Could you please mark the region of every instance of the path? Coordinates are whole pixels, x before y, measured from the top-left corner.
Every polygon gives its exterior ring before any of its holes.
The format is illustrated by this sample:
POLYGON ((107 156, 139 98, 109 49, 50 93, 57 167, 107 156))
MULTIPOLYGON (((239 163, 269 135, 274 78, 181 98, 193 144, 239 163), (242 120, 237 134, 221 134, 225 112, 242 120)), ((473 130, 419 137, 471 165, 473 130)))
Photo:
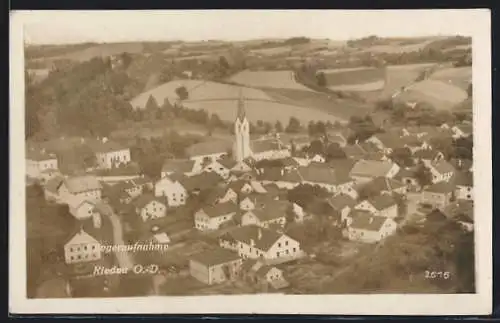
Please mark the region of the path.
MULTIPOLYGON (((123 230, 121 221, 117 215, 113 212, 109 214, 109 218, 111 223, 113 227, 113 241, 114 245, 125 245, 125 242, 123 238, 123 230)), ((126 251, 121 251, 115 250, 115 255, 120 267, 123 268, 127 268, 132 269, 134 265, 131 255, 126 251)))

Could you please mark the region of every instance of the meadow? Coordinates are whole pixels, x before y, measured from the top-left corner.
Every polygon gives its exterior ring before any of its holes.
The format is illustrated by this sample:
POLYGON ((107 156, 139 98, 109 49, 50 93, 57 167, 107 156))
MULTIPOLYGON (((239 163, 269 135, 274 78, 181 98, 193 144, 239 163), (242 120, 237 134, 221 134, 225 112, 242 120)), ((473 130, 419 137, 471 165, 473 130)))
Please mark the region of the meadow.
POLYGON ((294 76, 292 71, 251 71, 245 70, 233 76, 229 79, 232 82, 243 85, 248 86, 263 88, 275 88, 292 89, 306 91, 314 91, 295 81, 294 76))
POLYGON ((465 66, 461 67, 448 68, 442 69, 435 72, 430 76, 431 79, 436 80, 442 81, 458 87, 466 91, 468 87, 472 80, 472 66, 465 66))
POLYGON ((451 109, 468 98, 467 93, 463 90, 453 85, 440 81, 429 79, 414 84, 398 96, 398 100, 405 102, 428 102, 438 109, 451 109))

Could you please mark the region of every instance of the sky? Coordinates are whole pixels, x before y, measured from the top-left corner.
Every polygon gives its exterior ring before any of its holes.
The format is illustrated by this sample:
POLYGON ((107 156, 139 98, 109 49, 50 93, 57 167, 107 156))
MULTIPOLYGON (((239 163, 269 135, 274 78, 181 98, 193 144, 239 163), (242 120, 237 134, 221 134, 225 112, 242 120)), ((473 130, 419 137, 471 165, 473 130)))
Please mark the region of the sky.
POLYGON ((263 38, 284 38, 300 36, 324 39, 343 40, 375 35, 382 37, 409 37, 439 35, 459 35, 472 36, 474 21, 479 18, 480 10, 440 10, 431 10, 302 10, 198 10, 156 11, 22 11, 14 13, 14 19, 18 18, 23 20, 25 42, 32 44, 57 44, 91 42, 155 41, 174 40, 195 41, 211 39, 228 40, 243 40, 263 38))

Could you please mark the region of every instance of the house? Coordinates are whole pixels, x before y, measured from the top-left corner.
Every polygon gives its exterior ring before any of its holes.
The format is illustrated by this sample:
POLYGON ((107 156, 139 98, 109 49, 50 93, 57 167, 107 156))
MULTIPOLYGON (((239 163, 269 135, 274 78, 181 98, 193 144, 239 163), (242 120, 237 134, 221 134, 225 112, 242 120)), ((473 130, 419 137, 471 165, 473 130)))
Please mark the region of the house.
POLYGON ((376 243, 395 233, 397 229, 397 223, 392 218, 368 214, 364 212, 362 213, 356 213, 352 215, 352 220, 346 230, 348 240, 369 243, 376 243))
POLYGON ((278 207, 272 207, 272 204, 262 208, 257 208, 247 212, 242 215, 241 220, 241 226, 252 225, 256 225, 263 228, 269 228, 270 226, 277 225, 277 227, 283 227, 286 223, 286 212, 278 207))
POLYGON ((393 194, 391 193, 404 194, 408 192, 408 186, 402 182, 397 180, 393 178, 381 177, 376 177, 371 181, 363 185, 361 189, 366 192, 376 195, 383 194, 393 194))
POLYGON ((253 169, 244 161, 238 162, 234 160, 231 158, 225 157, 220 158, 216 161, 230 172, 233 173, 244 173, 249 172, 253 169))
POLYGON ((97 201, 101 199, 102 190, 102 186, 95 176, 87 175, 77 176, 65 178, 60 182, 57 188, 57 192, 58 198, 62 201, 66 203, 78 200, 82 200, 97 201))
POLYGON ((169 175, 170 176, 163 177, 155 183, 154 190, 154 195, 157 197, 165 197, 168 207, 177 207, 185 204, 188 197, 188 193, 184 187, 175 176, 169 175))
POLYGON ((200 170, 195 168, 196 164, 194 160, 172 159, 168 159, 163 163, 161 171, 161 178, 174 174, 183 174, 187 176, 190 176, 198 173, 200 170))
POLYGON ((169 245, 171 241, 170 237, 168 236, 166 232, 158 232, 160 233, 155 233, 152 238, 151 241, 156 244, 162 245, 161 251, 162 250, 163 251, 167 250, 169 245))
POLYGON ((145 222, 151 220, 160 218, 165 217, 167 212, 167 208, 166 204, 157 197, 149 194, 145 194, 138 197, 132 201, 135 211, 141 218, 145 222))
POLYGON ((381 134, 376 134, 367 139, 366 142, 374 144, 377 148, 385 153, 390 154, 394 149, 401 148, 405 147, 405 141, 401 139, 401 137, 394 133, 379 133, 381 134))
POLYGON ((294 259, 302 254, 299 242, 284 234, 268 229, 260 227, 256 225, 249 225, 236 228, 223 234, 219 239, 219 243, 221 247, 232 250, 237 251, 239 255, 245 259, 261 259, 270 261, 294 259))
POLYGON ((237 205, 231 201, 208 206, 207 206, 197 211, 194 216, 195 228, 200 231, 206 231, 215 230, 219 229, 222 224, 230 222, 238 211, 237 205))
POLYGON ((451 130, 453 133, 452 137, 455 139, 464 138, 471 136, 473 132, 473 129, 472 124, 464 124, 466 123, 462 124, 456 125, 451 128, 451 130))
POLYGON ((473 176, 472 172, 457 172, 454 177, 455 191, 455 197, 459 200, 473 200, 474 196, 473 191, 473 176))
POLYGON ((325 162, 325 158, 321 155, 319 154, 317 154, 310 158, 311 163, 312 162, 323 163, 325 162))
POLYGON ((297 223, 301 223, 305 220, 306 214, 302 207, 295 203, 292 203, 292 209, 291 211, 294 216, 294 221, 297 223))
POLYGON ((353 179, 358 183, 365 183, 370 181, 377 177, 383 177, 392 178, 399 172, 400 168, 398 165, 392 162, 386 161, 364 160, 362 159, 355 163, 349 175, 353 179))
POLYGON ((374 196, 362 201, 355 206, 355 209, 368 211, 377 216, 392 218, 396 218, 398 215, 398 209, 397 202, 388 194, 380 194, 382 195, 374 196))
POLYGON ((432 149, 423 149, 416 151, 412 156, 415 163, 423 162, 428 164, 439 161, 444 160, 444 155, 442 152, 432 149))
POLYGON ((227 281, 233 280, 240 276, 242 260, 237 253, 220 248, 201 252, 192 256, 189 262, 189 269, 190 275, 199 281, 208 285, 218 284, 227 281))
POLYGON ((439 160, 439 161, 428 163, 426 165, 429 169, 432 175, 432 182, 435 183, 446 181, 449 181, 455 173, 455 169, 450 163, 445 160, 439 160))
POLYGON ((218 160, 216 160, 208 163, 207 165, 203 166, 202 172, 214 172, 216 173, 224 179, 228 179, 229 178, 231 174, 231 170, 222 165, 218 160))
POLYGON ((347 173, 339 172, 335 171, 333 168, 326 166, 313 166, 313 163, 308 166, 304 167, 299 167, 297 171, 301 179, 302 183, 319 186, 325 189, 330 193, 343 192, 347 193, 352 190, 352 186, 354 182, 347 173))
POLYGON ((127 193, 132 199, 137 197, 142 194, 144 190, 144 186, 138 184, 132 180, 126 180, 128 181, 123 181, 116 184, 115 185, 117 190, 119 190, 127 193))
POLYGON ((447 182, 439 182, 425 188, 422 193, 422 200, 421 198, 422 203, 431 205, 435 208, 443 209, 450 204, 453 195, 454 187, 451 183, 447 182))
POLYGON ((229 183, 228 188, 234 191, 238 196, 247 195, 253 193, 264 194, 268 192, 265 189, 262 185, 262 184, 256 181, 248 181, 240 179, 229 183))
POLYGON ((225 180, 218 174, 214 172, 202 172, 202 173, 187 177, 187 176, 180 177, 178 180, 179 182, 184 188, 188 194, 197 194, 202 191, 210 190, 216 187, 225 180))
POLYGON ((65 264, 71 264, 85 262, 90 262, 99 260, 101 257, 101 243, 82 229, 72 236, 70 240, 65 243, 64 248, 65 264))
POLYGON ((267 265, 261 261, 253 259, 248 259, 243 262, 242 267, 242 273, 244 277, 247 281, 255 286, 260 286, 262 291, 266 292, 270 289, 273 290, 277 290, 285 288, 289 286, 289 284, 285 279, 283 275, 283 271, 274 266, 267 265))
POLYGON ((26 172, 27 176, 34 178, 39 178, 44 171, 51 170, 58 170, 58 162, 57 158, 55 154, 47 153, 44 149, 40 150, 31 149, 26 152, 26 172))
POLYGON ((409 190, 412 187, 418 187, 420 186, 418 180, 416 176, 416 169, 414 168, 401 168, 399 172, 394 176, 394 179, 406 185, 409 190))
POLYGON ((103 138, 103 139, 95 141, 90 141, 89 144, 91 148, 94 152, 96 157, 96 161, 99 168, 108 169, 114 168, 119 166, 128 164, 131 160, 130 149, 123 146, 113 141, 108 140, 107 138, 103 138))
POLYGON ((344 223, 349 215, 349 214, 356 204, 356 200, 350 196, 346 194, 338 194, 328 199, 328 205, 332 208, 332 213, 331 218, 336 219, 340 219, 340 223, 344 223))
POLYGON ((290 151, 278 138, 272 138, 270 139, 264 139, 256 140, 252 141, 251 145, 252 157, 257 161, 267 159, 271 160, 274 159, 280 159, 292 156, 291 155, 290 151))
POLYGON ((95 227, 101 227, 101 215, 96 207, 96 203, 84 200, 85 201, 78 201, 74 204, 69 204, 69 210, 72 215, 78 220, 92 219, 95 227))

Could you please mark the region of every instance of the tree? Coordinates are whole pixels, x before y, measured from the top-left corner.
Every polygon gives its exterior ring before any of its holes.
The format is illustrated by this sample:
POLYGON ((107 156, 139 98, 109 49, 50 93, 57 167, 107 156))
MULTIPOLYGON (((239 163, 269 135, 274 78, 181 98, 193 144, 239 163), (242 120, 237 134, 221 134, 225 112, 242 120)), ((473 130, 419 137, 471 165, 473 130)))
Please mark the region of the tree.
POLYGON ((394 149, 390 156, 391 159, 397 164, 402 167, 408 167, 413 166, 413 162, 411 150, 405 147, 403 148, 398 148, 394 149))
POLYGON ((315 126, 316 133, 323 135, 326 135, 326 126, 324 122, 320 121, 318 121, 315 126))
POLYGON ((157 102, 155 98, 151 95, 150 95, 147 102, 145 106, 145 109, 148 111, 155 111, 159 109, 158 103, 157 102))
POLYGON ((130 65, 132 63, 132 59, 131 55, 127 52, 123 52, 121 55, 121 61, 124 68, 125 69, 127 69, 130 65))
POLYGON ((284 131, 282 123, 278 120, 277 122, 276 120, 275 127, 275 131, 278 133, 280 133, 284 131))
POLYGON ((300 132, 300 126, 301 128, 300 121, 295 117, 290 117, 288 126, 287 127, 285 131, 289 133, 296 133, 300 132))
POLYGON ((325 151, 326 161, 329 161, 333 159, 342 159, 347 158, 347 156, 338 143, 334 142, 328 145, 325 151))
POLYGON ((307 150, 308 153, 313 156, 318 155, 316 154, 323 155, 324 151, 324 147, 322 141, 320 140, 313 140, 310 144, 307 150))
POLYGON ((180 86, 175 90, 180 100, 184 100, 188 99, 189 95, 189 93, 186 88, 185 86, 180 86))
POLYGON ((326 77, 324 72, 319 72, 316 76, 317 85, 321 87, 325 87, 327 84, 327 82, 326 77))
POLYGON ((308 132, 309 136, 313 137, 316 132, 316 126, 314 122, 312 121, 311 120, 308 124, 308 132))
POLYGON ((432 174, 428 167, 427 167, 422 163, 420 163, 417 168, 415 174, 415 176, 420 186, 424 186, 429 185, 432 183, 432 174))
POLYGON ((230 67, 230 66, 226 57, 224 56, 220 56, 219 61, 219 63, 220 67, 224 70, 222 71, 227 71, 230 67))

